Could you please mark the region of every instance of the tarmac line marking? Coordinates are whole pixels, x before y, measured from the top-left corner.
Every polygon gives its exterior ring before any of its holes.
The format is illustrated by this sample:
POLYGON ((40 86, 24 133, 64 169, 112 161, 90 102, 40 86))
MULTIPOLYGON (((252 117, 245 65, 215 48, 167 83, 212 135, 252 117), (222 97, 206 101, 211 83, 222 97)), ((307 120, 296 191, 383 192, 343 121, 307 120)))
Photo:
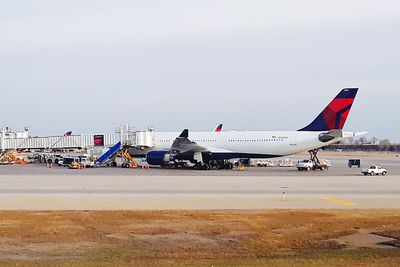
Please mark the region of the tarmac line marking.
POLYGON ((323 200, 346 206, 355 206, 355 204, 353 203, 342 199, 338 199, 333 197, 325 197, 327 198, 323 198, 323 200))

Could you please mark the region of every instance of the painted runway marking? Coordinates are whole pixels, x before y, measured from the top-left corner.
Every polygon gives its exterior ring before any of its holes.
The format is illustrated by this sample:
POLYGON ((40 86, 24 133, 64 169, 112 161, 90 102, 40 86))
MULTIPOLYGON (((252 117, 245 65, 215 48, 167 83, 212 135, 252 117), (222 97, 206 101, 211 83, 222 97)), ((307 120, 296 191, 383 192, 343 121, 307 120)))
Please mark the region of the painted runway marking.
POLYGON ((339 199, 332 197, 326 197, 328 198, 323 198, 323 200, 346 206, 355 206, 355 204, 351 202, 341 199, 339 199))

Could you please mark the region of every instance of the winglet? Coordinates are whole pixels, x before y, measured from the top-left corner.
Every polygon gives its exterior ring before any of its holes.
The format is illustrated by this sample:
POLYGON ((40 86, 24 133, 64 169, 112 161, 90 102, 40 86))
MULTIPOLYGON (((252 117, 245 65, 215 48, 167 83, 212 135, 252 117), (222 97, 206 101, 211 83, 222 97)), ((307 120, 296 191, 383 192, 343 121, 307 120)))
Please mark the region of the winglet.
POLYGON ((189 130, 188 129, 184 129, 180 135, 179 136, 179 137, 184 138, 188 138, 189 134, 189 130))

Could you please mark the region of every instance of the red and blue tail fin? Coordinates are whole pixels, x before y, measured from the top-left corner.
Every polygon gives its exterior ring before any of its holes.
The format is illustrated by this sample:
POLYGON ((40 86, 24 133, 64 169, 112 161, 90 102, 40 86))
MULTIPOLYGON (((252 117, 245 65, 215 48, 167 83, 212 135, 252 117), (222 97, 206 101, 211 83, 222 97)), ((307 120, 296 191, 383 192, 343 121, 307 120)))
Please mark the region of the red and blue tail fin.
POLYGON ((216 126, 213 131, 214 132, 221 132, 222 130, 223 124, 220 124, 216 125, 216 126))
POLYGON ((358 88, 346 88, 342 90, 313 122, 304 128, 298 131, 327 131, 337 129, 343 129, 353 103, 358 91, 358 88))

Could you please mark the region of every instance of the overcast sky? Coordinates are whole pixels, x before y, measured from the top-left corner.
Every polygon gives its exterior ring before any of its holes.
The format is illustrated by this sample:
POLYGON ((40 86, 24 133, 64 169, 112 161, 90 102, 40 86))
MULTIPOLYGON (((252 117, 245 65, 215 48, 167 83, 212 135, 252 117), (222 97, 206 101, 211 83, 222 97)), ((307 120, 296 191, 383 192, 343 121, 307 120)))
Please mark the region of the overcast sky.
POLYGON ((34 135, 62 134, 68 130, 79 133, 111 132, 122 122, 128 122, 141 130, 152 124, 159 131, 178 131, 187 127, 193 130, 210 130, 218 122, 224 123, 226 129, 261 130, 295 130, 310 123, 334 96, 344 87, 359 87, 360 91, 346 126, 350 131, 369 131, 371 135, 400 142, 400 1, 350 1, 295 0, 265 1, 204 0, 114 1, 53 1, 6 1, 0 0, 0 86, 1 90, 0 123, 20 130, 25 125, 30 126, 34 135))

